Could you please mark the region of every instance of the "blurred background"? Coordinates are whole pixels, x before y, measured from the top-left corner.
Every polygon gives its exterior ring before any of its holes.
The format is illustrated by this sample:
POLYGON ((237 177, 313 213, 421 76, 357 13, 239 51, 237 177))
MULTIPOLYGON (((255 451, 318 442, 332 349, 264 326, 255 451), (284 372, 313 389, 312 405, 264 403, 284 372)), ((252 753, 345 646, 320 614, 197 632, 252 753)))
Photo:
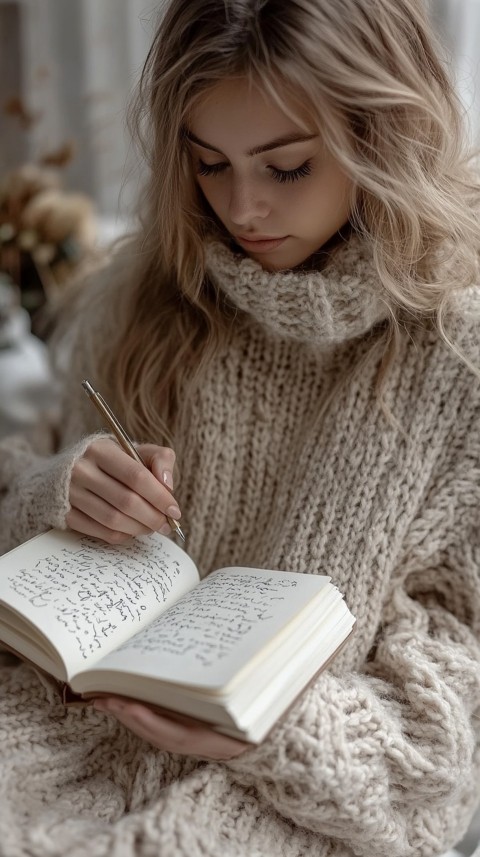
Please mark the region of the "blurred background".
MULTIPOLYGON (((49 406, 50 374, 44 338, 47 331, 38 321, 38 310, 51 299, 55 300, 68 281, 86 267, 97 252, 128 229, 143 171, 125 127, 126 108, 150 45, 162 1, 144 0, 0 0, 0 437, 33 423, 40 412, 49 406)), ((445 56, 465 108, 471 141, 480 145, 480 0, 429 0, 430 15, 444 47, 445 56)), ((480 839, 480 820, 458 847, 461 855, 471 855, 480 839)))
MULTIPOLYGON (((127 216, 137 189, 138 177, 133 152, 124 128, 125 108, 149 48, 157 14, 163 3, 150 0, 0 0, 0 165, 2 173, 23 164, 57 156, 58 160, 64 159, 63 178, 68 188, 83 191, 91 197, 107 229, 127 216)), ((480 141, 480 0, 430 0, 431 15, 449 54, 453 73, 469 116, 472 136, 480 141)))
MULTIPOLYGON (((119 192, 128 176, 132 160, 124 127, 125 108, 148 51, 160 3, 147 0, 0 0, 0 137, 2 169, 8 169, 58 153, 67 159, 64 171, 64 179, 69 188, 83 191, 92 197, 102 218, 116 220, 119 214, 119 192)), ((122 199, 127 209, 134 192, 130 187, 122 199)))

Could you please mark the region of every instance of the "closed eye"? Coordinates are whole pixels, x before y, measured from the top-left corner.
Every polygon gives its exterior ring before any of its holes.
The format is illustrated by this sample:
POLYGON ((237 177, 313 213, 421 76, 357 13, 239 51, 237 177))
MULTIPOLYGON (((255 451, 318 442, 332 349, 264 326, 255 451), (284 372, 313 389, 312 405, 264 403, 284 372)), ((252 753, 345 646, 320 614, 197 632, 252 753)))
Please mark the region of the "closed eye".
POLYGON ((293 182, 298 180, 311 174, 312 170, 311 161, 307 161, 298 167, 292 170, 284 171, 271 166, 268 168, 271 170, 273 178, 280 183, 293 182))
POLYGON ((220 163, 209 165, 205 164, 203 161, 199 160, 197 169, 197 173, 202 176, 216 176, 226 168, 229 165, 225 163, 220 163))
MULTIPOLYGON (((296 168, 291 170, 282 170, 270 165, 268 167, 274 180, 281 183, 293 182, 310 175, 312 171, 312 165, 310 160, 308 160, 296 168)), ((222 162, 210 165, 205 164, 202 160, 199 160, 197 168, 197 174, 205 177, 218 175, 228 167, 228 163, 222 162)))

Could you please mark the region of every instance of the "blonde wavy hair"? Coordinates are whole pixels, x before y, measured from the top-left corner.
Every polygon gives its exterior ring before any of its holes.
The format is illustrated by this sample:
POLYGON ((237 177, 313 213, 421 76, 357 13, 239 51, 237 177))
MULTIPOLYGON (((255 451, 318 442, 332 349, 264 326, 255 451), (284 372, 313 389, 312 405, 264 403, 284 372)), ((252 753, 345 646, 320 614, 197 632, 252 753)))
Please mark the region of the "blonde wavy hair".
POLYGON ((401 340, 419 326, 432 325, 453 348, 443 324, 453 294, 477 281, 479 252, 478 185, 464 149, 465 135, 459 103, 446 73, 421 0, 170 0, 162 17, 142 75, 134 108, 134 121, 149 168, 149 179, 141 204, 141 225, 132 250, 134 265, 128 275, 131 282, 121 293, 120 324, 117 341, 108 343, 97 376, 126 417, 128 428, 136 438, 172 442, 165 425, 174 432, 179 400, 202 375, 217 349, 227 343, 228 311, 205 271, 204 244, 206 235, 220 229, 197 189, 185 140, 185 129, 192 106, 208 89, 227 78, 245 76, 268 92, 286 111, 293 99, 309 111, 311 122, 354 183, 351 224, 371 244, 379 277, 389 303, 390 317, 382 336, 378 388, 380 392, 401 340))

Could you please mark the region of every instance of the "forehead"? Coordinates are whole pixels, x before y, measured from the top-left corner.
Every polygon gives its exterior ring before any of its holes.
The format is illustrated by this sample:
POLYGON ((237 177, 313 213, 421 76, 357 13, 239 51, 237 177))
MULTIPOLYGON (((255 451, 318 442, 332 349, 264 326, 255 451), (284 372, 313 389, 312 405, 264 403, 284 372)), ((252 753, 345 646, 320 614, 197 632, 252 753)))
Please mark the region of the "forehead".
POLYGON ((282 98, 282 103, 278 104, 274 96, 245 78, 227 79, 217 84, 200 96, 189 113, 188 129, 196 136, 223 151, 227 149, 244 152, 258 145, 280 136, 296 133, 316 133, 312 122, 308 122, 306 109, 302 109, 298 101, 291 98, 282 98))

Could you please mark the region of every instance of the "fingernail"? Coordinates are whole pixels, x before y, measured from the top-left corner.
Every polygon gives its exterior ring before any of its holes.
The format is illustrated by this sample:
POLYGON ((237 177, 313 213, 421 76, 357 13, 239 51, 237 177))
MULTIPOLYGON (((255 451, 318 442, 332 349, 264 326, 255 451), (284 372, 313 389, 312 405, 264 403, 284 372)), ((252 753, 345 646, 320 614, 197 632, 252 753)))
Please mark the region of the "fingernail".
POLYGON ((167 536, 171 533, 171 529, 170 524, 166 523, 159 529, 160 534, 167 536))
POLYGON ((162 476, 163 482, 169 489, 173 490, 173 476, 170 470, 165 470, 162 476))
POLYGON ((171 505, 166 511, 166 515, 176 520, 180 519, 181 515, 180 509, 175 505, 171 505))

